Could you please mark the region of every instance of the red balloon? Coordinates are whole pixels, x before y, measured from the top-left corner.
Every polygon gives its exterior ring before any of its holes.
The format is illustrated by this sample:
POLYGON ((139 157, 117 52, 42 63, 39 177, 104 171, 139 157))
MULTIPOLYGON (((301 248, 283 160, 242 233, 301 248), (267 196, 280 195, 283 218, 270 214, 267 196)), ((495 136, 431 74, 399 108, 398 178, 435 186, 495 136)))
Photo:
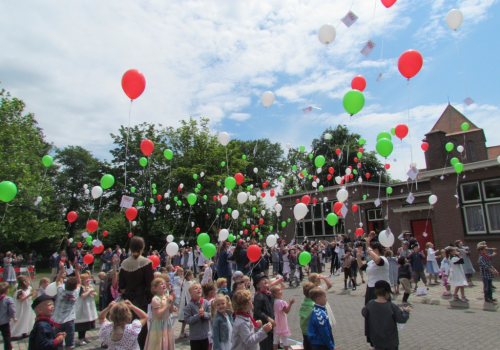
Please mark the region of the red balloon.
POLYGON ((108 231, 104 231, 103 233, 103 237, 106 237, 108 235, 108 231))
POLYGON ((382 4, 387 8, 389 8, 395 4, 397 0, 381 0, 382 4))
POLYGON ((359 159, 356 157, 355 156, 354 161, 357 163, 359 159))
POLYGON ((427 151, 429 147, 429 144, 427 142, 423 142, 421 145, 421 149, 424 151, 427 151))
POLYGON ((102 253, 104 249, 104 245, 102 244, 98 247, 94 246, 93 250, 94 254, 98 254, 102 253))
POLYGON ((217 196, 213 196, 213 200, 216 201, 217 201, 217 196))
POLYGON ((316 182, 317 177, 315 174, 313 177, 314 182, 315 180, 316 182))
POLYGON ((313 204, 317 204, 317 198, 313 198, 312 200, 313 204))
POLYGON ((352 170, 352 166, 348 166, 348 168, 352 170))
POLYGON ((302 179, 304 176, 302 172, 300 172, 299 175, 302 179))
POLYGON ((72 211, 70 211, 67 215, 67 219, 69 223, 73 223, 77 218, 78 216, 76 212, 72 211))
POLYGON ((136 208, 135 207, 131 207, 126 210, 126 216, 129 221, 133 221, 137 216, 138 212, 136 208))
POLYGON ((387 163, 384 165, 385 169, 389 170, 390 169, 390 165, 391 164, 387 163))
POLYGON ((133 236, 132 232, 129 232, 128 235, 129 239, 130 238, 133 236))
POLYGON ((264 192, 262 192, 261 195, 262 198, 265 198, 266 197, 266 193, 264 192))
POLYGON ((343 204, 342 202, 336 202, 334 205, 334 213, 340 217, 342 217, 341 208, 342 210, 343 204))
POLYGON ((275 193, 275 191, 276 190, 272 189, 270 191, 270 196, 273 197, 274 197, 275 193))
POLYGON ((264 224, 264 219, 260 218, 262 219, 259 219, 259 224, 262 225, 264 224))
POLYGON ((327 179, 329 182, 332 178, 332 175, 330 174, 327 175, 327 179))
POLYGON ((370 173, 366 173, 366 175, 365 175, 367 179, 370 178, 371 174, 370 176, 370 173))
POLYGON ((160 261, 159 257, 155 255, 152 255, 147 258, 152 261, 152 268, 155 269, 159 266, 160 262, 160 261))
POLYGON ((251 225, 251 230, 254 230, 255 229, 255 225, 251 225))
POLYGON ((300 201, 299 199, 296 199, 296 202, 297 204, 301 202, 300 201))
POLYGON ((350 174, 349 177, 351 179, 353 179, 354 175, 352 174, 350 174))
POLYGON ((359 148, 358 151, 359 152, 361 153, 365 150, 363 148, 359 148))
POLYGON ((182 191, 182 187, 179 186, 178 188, 178 192, 181 192, 182 191))
POLYGON ((328 172, 329 170, 329 173, 333 175, 334 171, 334 168, 333 167, 329 167, 328 172))
POLYGON ((336 153, 338 156, 341 152, 341 150, 340 149, 336 149, 336 153))
POLYGON ((422 67, 423 63, 423 57, 418 51, 414 50, 408 50, 401 55, 398 61, 398 68, 401 74, 408 79, 412 78, 419 72, 422 67))
POLYGON ((126 95, 132 100, 136 99, 142 94, 145 89, 146 83, 144 75, 140 71, 136 69, 131 69, 126 71, 123 76, 121 81, 122 87, 126 95))
POLYGON ((247 255, 250 261, 253 262, 257 262, 261 257, 261 250, 258 245, 253 244, 255 245, 250 245, 247 250, 247 255))
POLYGON ((244 234, 248 234, 248 230, 246 228, 244 231, 244 234))
POLYGON ((364 231, 362 228, 358 228, 359 229, 356 229, 355 234, 357 237, 358 235, 358 237, 363 235, 364 231))
POLYGON ((140 147, 142 152, 145 154, 143 155, 149 156, 151 155, 154 149, 154 145, 152 141, 148 139, 144 139, 141 143, 140 147))
POLYGON ((404 124, 400 124, 395 127, 395 133, 398 138, 402 139, 407 136, 409 129, 407 128, 409 127, 404 124))
POLYGON ((162 196, 161 195, 157 195, 157 199, 159 202, 162 198, 162 196))
POLYGON ((88 265, 92 263, 94 261, 94 257, 90 254, 86 254, 83 258, 83 262, 88 265))
POLYGON ((362 167, 362 163, 358 163, 357 165, 359 169, 360 168, 362 167))
POLYGON ((252 235, 255 236, 256 234, 256 232, 252 232, 252 235))
POLYGON ((201 231, 199 227, 198 226, 195 230, 196 233, 199 233, 201 231))
POLYGON ((234 177, 235 179, 237 184, 240 185, 243 183, 244 179, 244 178, 243 174, 239 173, 237 173, 237 175, 236 173, 234 177))
POLYGON ((311 199, 310 196, 306 195, 305 195, 301 198, 301 202, 306 205, 308 205, 309 204, 311 199))
POLYGON ((352 90, 353 89, 358 90, 362 92, 366 87, 366 80, 363 76, 359 75, 355 77, 354 77, 351 83, 352 90))
POLYGON ((344 175, 344 178, 345 182, 349 182, 350 176, 348 175, 344 175))
POLYGON ((225 219, 227 220, 229 216, 227 215, 229 214, 225 214, 225 219))
POLYGON ((95 220, 90 220, 89 222, 88 220, 86 227, 89 232, 93 232, 97 230, 98 226, 98 222, 95 220))
POLYGON ((267 185, 266 183, 263 183, 262 186, 264 189, 268 186, 267 185))
POLYGON ((82 243, 80 242, 78 242, 77 245, 78 248, 81 248, 82 247, 82 243))
POLYGON ((219 193, 218 198, 221 199, 223 195, 221 193, 220 195, 219 193))
POLYGON ((355 212, 358 210, 358 205, 354 204, 352 207, 352 211, 355 212))

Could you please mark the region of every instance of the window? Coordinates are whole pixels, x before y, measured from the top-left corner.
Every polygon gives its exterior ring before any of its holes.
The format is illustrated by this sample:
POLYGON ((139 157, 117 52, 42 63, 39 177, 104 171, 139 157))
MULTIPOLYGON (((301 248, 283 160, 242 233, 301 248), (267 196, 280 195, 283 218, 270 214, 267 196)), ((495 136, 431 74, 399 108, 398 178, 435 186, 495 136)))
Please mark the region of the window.
POLYGON ((302 236, 304 235, 303 231, 303 227, 301 223, 296 223, 296 230, 297 236, 302 236))
POLYGON ((477 234, 486 233, 486 230, 484 217, 483 208, 482 204, 478 204, 476 205, 468 205, 463 207, 465 220, 466 224, 467 234, 477 234))
POLYGON ((311 220, 310 222, 305 222, 304 225, 305 230, 304 231, 304 235, 307 237, 312 237, 313 235, 313 228, 311 220))
POLYGON ((323 230, 323 222, 321 221, 314 221, 313 223, 314 235, 319 236, 324 236, 325 234, 323 230))
POLYGON ((383 216, 381 207, 376 209, 371 209, 367 210, 368 220, 369 221, 376 221, 383 220, 383 216))
POLYGON ((484 190, 485 200, 492 200, 500 198, 500 179, 495 179, 497 180, 493 180, 483 181, 483 186, 484 190))
POLYGON ((453 139, 449 139, 451 140, 447 141, 453 144, 453 149, 456 150, 456 149, 458 145, 458 144, 457 140, 453 139))
POLYGON ((490 232, 500 233, 500 203, 488 203, 487 205, 486 203, 487 209, 488 223, 490 232))
POLYGON ((317 205, 313 205, 314 215, 314 219, 317 220, 322 220, 323 205, 319 203, 315 204, 317 205))
POLYGON ((476 162, 477 160, 475 149, 475 145, 474 141, 468 141, 466 142, 467 160, 470 162, 476 162))
POLYGON ((465 202, 476 201, 481 200, 480 190, 479 187, 479 183, 477 182, 473 182, 475 183, 471 183, 463 184, 461 185, 462 193, 462 201, 465 202))
POLYGON ((467 235, 488 234, 500 234, 500 178, 483 180, 473 182, 463 183, 460 186, 461 191, 462 213, 465 225, 465 232, 467 235))

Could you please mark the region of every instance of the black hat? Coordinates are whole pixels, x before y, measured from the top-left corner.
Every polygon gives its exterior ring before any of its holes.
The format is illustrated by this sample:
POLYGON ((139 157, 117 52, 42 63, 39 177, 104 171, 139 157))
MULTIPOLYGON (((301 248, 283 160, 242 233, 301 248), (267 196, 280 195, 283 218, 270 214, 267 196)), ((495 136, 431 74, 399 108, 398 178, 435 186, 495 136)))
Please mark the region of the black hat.
POLYGON ((43 302, 46 301, 51 300, 49 301, 54 301, 54 297, 52 297, 46 294, 44 294, 36 298, 33 302, 31 306, 34 311, 36 307, 43 302))
POLYGON ((383 280, 380 280, 376 282, 374 286, 375 289, 382 289, 389 293, 391 293, 391 287, 389 283, 387 281, 383 280))
POLYGON ((269 278, 262 273, 258 274, 258 275, 254 277, 254 286, 256 290, 257 288, 257 286, 261 280, 265 278, 267 278, 265 279, 269 278))

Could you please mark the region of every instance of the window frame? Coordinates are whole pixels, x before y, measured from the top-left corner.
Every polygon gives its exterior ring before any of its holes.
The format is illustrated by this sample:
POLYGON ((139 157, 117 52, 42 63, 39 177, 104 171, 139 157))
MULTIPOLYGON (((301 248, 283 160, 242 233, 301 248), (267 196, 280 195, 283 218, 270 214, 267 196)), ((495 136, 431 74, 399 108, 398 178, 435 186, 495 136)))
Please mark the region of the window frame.
POLYGON ((383 221, 384 219, 382 208, 380 207, 381 208, 376 208, 366 209, 367 221, 371 222, 374 221, 383 221), (371 212, 375 212, 380 211, 381 215, 382 216, 380 218, 377 218, 376 214, 375 217, 374 219, 370 219, 370 214, 371 212))
POLYGON ((494 179, 490 179, 481 181, 481 185, 484 196, 482 197, 484 198, 483 200, 484 202, 488 202, 490 203, 496 201, 500 201, 500 197, 490 198, 489 198, 485 195, 487 194, 486 192, 485 183, 490 182, 496 181, 500 181, 500 178, 492 178, 494 179))
POLYGON ((490 202, 492 201, 485 203, 484 204, 484 205, 486 209, 484 212, 486 213, 488 229, 488 232, 494 234, 500 234, 500 228, 497 230, 493 230, 492 227, 490 220, 490 214, 488 208, 488 206, 493 205, 500 205, 500 201, 494 202, 490 202))
POLYGON ((477 203, 483 202, 483 198, 484 198, 482 191, 482 187, 481 182, 483 181, 470 181, 472 182, 460 183, 461 202, 464 204, 468 204, 477 203), (479 194, 480 198, 479 199, 471 200, 465 200, 463 189, 463 186, 466 185, 470 185, 473 184, 477 184, 479 194))
POLYGON ((462 211, 465 224, 465 230, 467 235, 471 235, 472 236, 477 235, 488 234, 488 227, 485 225, 487 224, 484 211, 484 207, 483 203, 474 203, 472 204, 463 205, 462 207, 462 211), (476 207, 478 206, 480 207, 482 211, 483 221, 484 230, 480 231, 475 231, 469 232, 468 228, 468 224, 466 212, 466 208, 469 207, 476 207))

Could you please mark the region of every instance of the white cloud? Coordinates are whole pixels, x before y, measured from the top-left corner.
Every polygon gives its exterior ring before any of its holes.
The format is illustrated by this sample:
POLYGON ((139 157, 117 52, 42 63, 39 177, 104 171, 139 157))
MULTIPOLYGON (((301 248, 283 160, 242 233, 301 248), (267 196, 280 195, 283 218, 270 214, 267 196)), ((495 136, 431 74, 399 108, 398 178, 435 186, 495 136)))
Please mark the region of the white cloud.
POLYGON ((244 121, 250 118, 252 116, 248 113, 232 113, 228 118, 233 120, 240 121, 244 121))

